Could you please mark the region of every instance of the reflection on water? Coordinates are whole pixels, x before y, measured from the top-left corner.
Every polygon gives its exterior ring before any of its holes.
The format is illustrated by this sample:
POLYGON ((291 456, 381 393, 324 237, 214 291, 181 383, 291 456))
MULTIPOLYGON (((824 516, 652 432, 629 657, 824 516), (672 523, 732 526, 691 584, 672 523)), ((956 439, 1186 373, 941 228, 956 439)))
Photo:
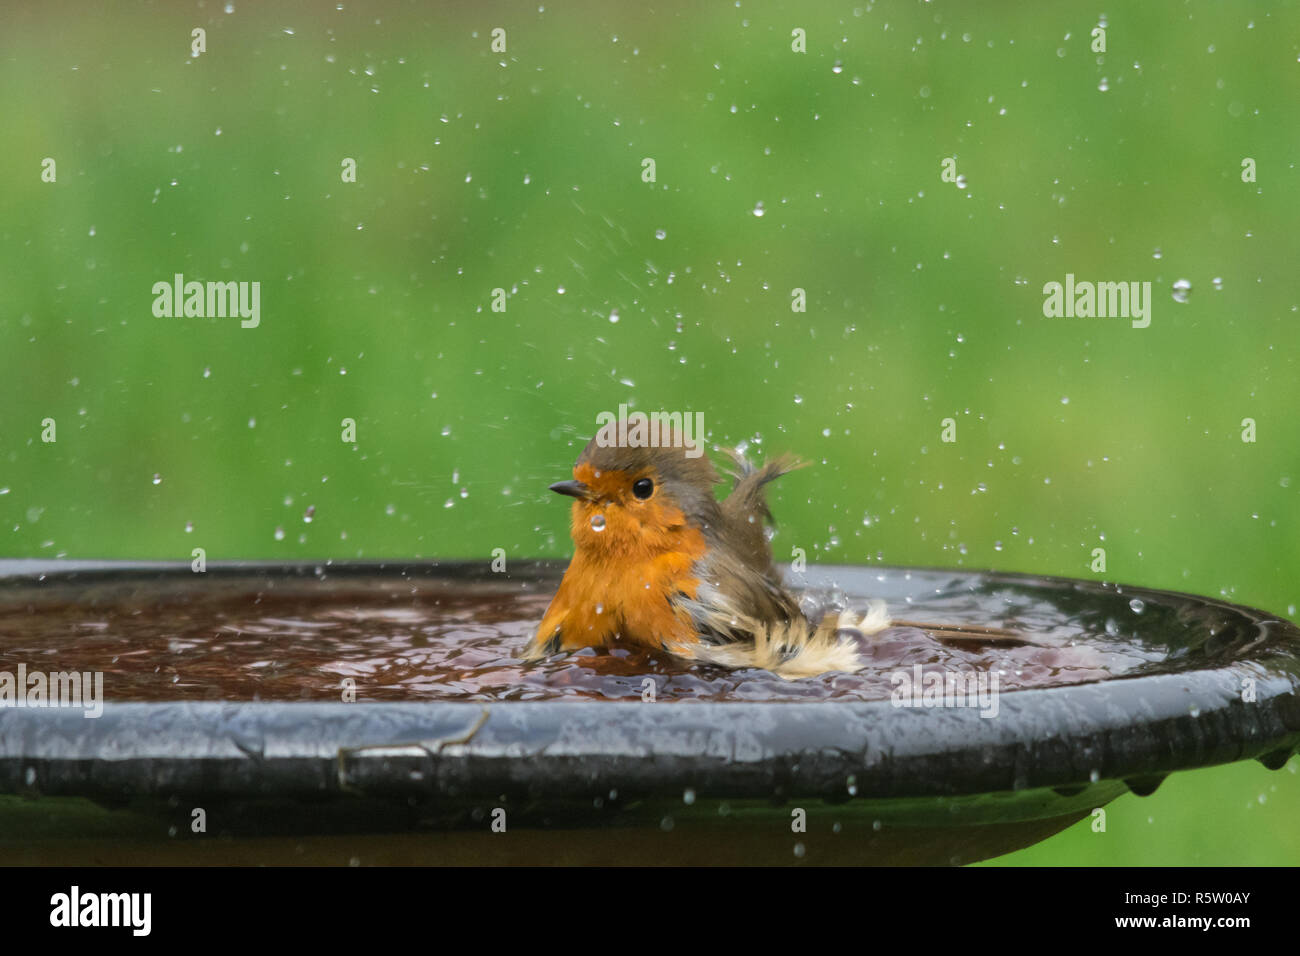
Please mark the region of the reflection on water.
POLYGON ((109 700, 339 700, 345 678, 354 680, 358 701, 600 699, 641 699, 647 677, 653 678, 656 700, 743 700, 886 699, 896 686, 891 678, 901 670, 997 672, 999 690, 1081 683, 1144 672, 1157 662, 1188 656, 1188 649, 1136 634, 1164 614, 1182 638, 1197 631, 1185 608, 1148 606, 1139 614, 1124 595, 1084 595, 1054 586, 932 587, 890 609, 895 616, 924 621, 1009 626, 1035 642, 1023 645, 942 642, 913 627, 891 628, 864 643, 865 670, 788 682, 759 670, 729 671, 623 648, 582 652, 528 665, 514 659, 547 607, 549 591, 505 592, 466 585, 456 591, 407 588, 397 591, 352 586, 344 591, 277 593, 273 590, 190 600, 174 594, 164 601, 136 599, 85 604, 0 605, 0 669, 103 671, 109 700))

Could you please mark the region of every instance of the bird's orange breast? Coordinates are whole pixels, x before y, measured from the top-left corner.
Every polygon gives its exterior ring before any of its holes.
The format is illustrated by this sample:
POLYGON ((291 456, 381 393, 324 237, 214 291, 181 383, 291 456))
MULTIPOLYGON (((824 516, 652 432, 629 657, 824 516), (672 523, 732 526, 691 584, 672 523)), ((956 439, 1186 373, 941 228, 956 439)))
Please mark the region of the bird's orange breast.
POLYGON ((528 651, 541 654, 624 643, 659 648, 692 643, 699 639, 687 614, 671 602, 676 595, 695 598, 699 583, 691 570, 707 548, 702 532, 684 523, 670 529, 671 546, 658 551, 580 548, 575 554, 528 651))

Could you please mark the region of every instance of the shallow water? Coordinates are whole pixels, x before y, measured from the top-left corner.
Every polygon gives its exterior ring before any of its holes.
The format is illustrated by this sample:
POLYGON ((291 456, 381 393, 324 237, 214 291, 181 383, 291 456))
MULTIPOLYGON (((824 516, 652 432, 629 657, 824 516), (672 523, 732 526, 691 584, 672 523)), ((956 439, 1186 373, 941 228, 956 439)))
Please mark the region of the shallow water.
MULTIPOLYGON (((246 588, 126 599, 22 602, 0 599, 0 669, 103 671, 109 700, 339 700, 344 679, 353 679, 359 701, 462 700, 641 699, 649 676, 657 700, 872 700, 889 698, 899 671, 997 673, 999 692, 1096 681, 1145 673, 1156 667, 1190 667, 1225 652, 1212 644, 1225 631, 1216 607, 1207 617, 1196 607, 1137 600, 1116 592, 1086 593, 1055 583, 1011 584, 937 572, 917 572, 880 579, 868 593, 885 595, 894 618, 1010 627, 1031 643, 1021 645, 939 640, 914 627, 893 627, 861 643, 865 669, 788 682, 762 670, 731 671, 631 649, 587 650, 530 664, 514 659, 546 609, 554 581, 529 582, 509 588, 468 582, 434 587, 418 581, 370 588, 354 579, 343 588, 311 593, 311 585, 246 588)), ((814 592, 824 603, 845 599, 822 588, 814 592)), ((859 607, 863 600, 850 594, 846 602, 859 607)))

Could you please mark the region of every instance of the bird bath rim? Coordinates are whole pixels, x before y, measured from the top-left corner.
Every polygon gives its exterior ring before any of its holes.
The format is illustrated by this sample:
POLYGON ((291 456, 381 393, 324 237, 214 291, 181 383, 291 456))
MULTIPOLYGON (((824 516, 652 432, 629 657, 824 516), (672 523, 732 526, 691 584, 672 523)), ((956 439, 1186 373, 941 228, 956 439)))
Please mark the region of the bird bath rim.
MULTIPOLYGON (((1188 595, 1125 586, 1119 591, 1151 601, 1188 600, 1269 633, 1267 668, 1247 659, 1211 667, 1004 693, 997 719, 984 719, 973 708, 943 712, 894 707, 890 701, 641 703, 605 701, 358 703, 245 701, 136 703, 107 701, 100 720, 85 720, 79 711, 0 708, 0 792, 39 791, 46 794, 169 793, 194 789, 241 795, 277 788, 304 793, 357 792, 492 794, 510 791, 555 797, 619 788, 640 794, 748 797, 809 795, 841 800, 850 777, 856 798, 899 800, 1050 788, 1064 792, 1115 779, 1146 793, 1169 772, 1252 758, 1279 767, 1300 742, 1300 628, 1254 609, 1188 595), (1241 700, 1242 678, 1255 680, 1256 701, 1241 700)), ((69 590, 103 600, 144 588, 236 587, 256 580, 263 588, 328 587, 331 582, 376 578, 391 582, 543 589, 559 578, 564 562, 511 560, 509 573, 492 574, 486 562, 212 562, 201 578, 184 562, 0 560, 0 603, 69 590)), ((898 577, 917 582, 962 579, 1107 593, 1114 585, 1043 576, 944 569, 823 566, 809 569, 808 583, 867 584, 898 577)))

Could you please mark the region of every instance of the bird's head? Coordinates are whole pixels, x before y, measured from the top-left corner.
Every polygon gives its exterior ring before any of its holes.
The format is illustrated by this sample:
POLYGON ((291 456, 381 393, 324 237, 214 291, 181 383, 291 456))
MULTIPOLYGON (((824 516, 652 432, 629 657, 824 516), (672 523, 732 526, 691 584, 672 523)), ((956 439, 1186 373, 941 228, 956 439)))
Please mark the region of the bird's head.
POLYGON ((706 456, 690 457, 673 431, 665 432, 658 447, 633 447, 601 444, 593 437, 576 461, 572 479, 550 485, 550 490, 575 498, 572 510, 572 534, 576 547, 596 555, 651 554, 678 548, 684 536, 703 531, 718 520, 718 504, 712 488, 722 479, 706 456))

